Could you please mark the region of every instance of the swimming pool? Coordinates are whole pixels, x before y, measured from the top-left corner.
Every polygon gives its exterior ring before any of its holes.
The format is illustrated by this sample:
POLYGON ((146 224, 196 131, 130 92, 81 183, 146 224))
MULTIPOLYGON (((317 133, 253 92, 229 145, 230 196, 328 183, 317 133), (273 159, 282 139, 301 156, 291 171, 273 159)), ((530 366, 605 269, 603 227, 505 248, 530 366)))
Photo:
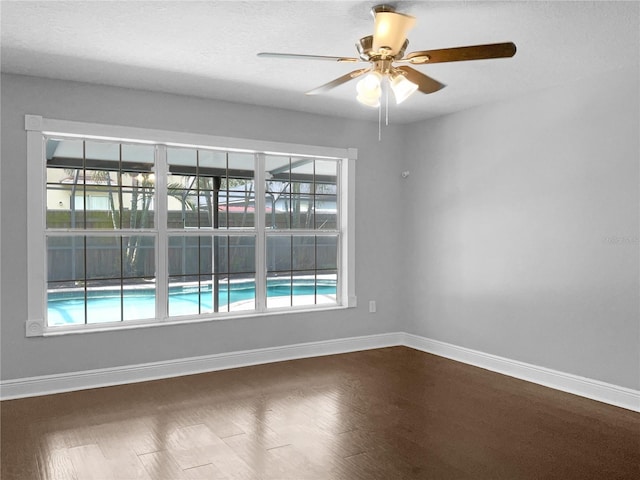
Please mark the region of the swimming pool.
MULTIPOLYGON (((103 289, 87 290, 86 313, 87 323, 101 323, 128 320, 155 318, 156 293, 154 288, 145 288, 135 287, 121 291, 117 289, 103 289)), ((293 283, 287 279, 270 279, 267 284, 267 303, 270 308, 290 297, 294 304, 313 304, 322 297, 325 304, 327 300, 335 302, 337 289, 335 279, 294 279, 293 283)), ((212 285, 183 284, 169 288, 169 316, 195 315, 213 312, 213 298, 212 285)), ((85 311, 84 290, 80 288, 70 291, 49 291, 47 305, 48 325, 55 326, 85 324, 85 311)), ((255 308, 255 281, 241 281, 240 282, 220 283, 218 295, 218 307, 220 312, 251 310, 255 308)))

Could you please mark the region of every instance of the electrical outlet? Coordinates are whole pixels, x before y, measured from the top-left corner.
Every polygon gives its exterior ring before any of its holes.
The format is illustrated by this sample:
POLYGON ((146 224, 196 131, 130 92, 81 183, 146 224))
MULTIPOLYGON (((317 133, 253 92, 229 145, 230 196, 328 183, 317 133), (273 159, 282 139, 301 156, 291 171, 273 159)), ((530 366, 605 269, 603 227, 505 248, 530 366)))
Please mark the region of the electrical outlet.
POLYGON ((376 301, 372 300, 370 301, 369 302, 369 313, 376 313, 376 301))

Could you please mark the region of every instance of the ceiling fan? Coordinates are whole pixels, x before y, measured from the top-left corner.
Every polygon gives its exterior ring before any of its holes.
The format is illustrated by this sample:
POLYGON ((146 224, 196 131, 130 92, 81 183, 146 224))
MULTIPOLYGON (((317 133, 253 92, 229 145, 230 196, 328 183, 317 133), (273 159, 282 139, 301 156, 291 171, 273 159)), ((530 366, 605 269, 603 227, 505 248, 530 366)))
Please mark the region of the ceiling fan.
POLYGON ((397 103, 401 103, 416 91, 428 94, 433 93, 445 87, 445 85, 409 66, 448 62, 502 58, 515 56, 516 46, 511 42, 430 50, 417 51, 404 55, 409 42, 405 37, 415 24, 417 18, 396 12, 394 7, 389 5, 378 5, 370 9, 375 21, 374 34, 361 38, 356 44, 359 57, 343 57, 265 52, 258 53, 258 57, 268 57, 313 60, 323 60, 348 63, 369 62, 370 66, 350 72, 306 93, 308 95, 322 94, 340 85, 356 78, 364 76, 357 84, 357 100, 366 106, 379 107, 382 93, 381 87, 383 79, 387 79, 397 103))

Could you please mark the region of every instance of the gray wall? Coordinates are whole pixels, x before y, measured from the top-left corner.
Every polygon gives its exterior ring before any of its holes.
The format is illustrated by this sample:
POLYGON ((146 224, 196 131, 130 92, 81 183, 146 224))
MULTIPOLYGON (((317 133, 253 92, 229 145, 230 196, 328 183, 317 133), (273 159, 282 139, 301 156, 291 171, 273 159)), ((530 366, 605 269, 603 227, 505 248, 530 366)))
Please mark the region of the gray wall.
POLYGON ((377 124, 180 96, 4 74, 1 82, 2 122, 2 176, 1 335, 2 380, 8 379, 189 357, 224 352, 402 330, 399 321, 405 317, 403 306, 397 302, 400 250, 396 248, 400 240, 393 224, 381 229, 377 218, 393 218, 402 192, 396 157, 399 143, 398 126, 385 129, 383 142, 377 142, 377 124), (293 314, 101 333, 84 334, 45 338, 25 338, 24 327, 27 311, 26 190, 28 170, 39 166, 26 164, 25 113, 54 118, 296 143, 358 148, 356 183, 356 290, 360 303, 359 308, 327 313, 293 314), (378 313, 369 315, 366 303, 370 299, 378 300, 378 313))
POLYGON ((404 219, 407 224, 407 301, 411 307, 407 329, 413 333, 458 345, 635 389, 640 388, 639 163, 639 116, 638 69, 616 72, 543 91, 510 102, 491 105, 413 125, 402 132, 408 144, 404 166, 412 171, 404 193, 413 199, 404 219))

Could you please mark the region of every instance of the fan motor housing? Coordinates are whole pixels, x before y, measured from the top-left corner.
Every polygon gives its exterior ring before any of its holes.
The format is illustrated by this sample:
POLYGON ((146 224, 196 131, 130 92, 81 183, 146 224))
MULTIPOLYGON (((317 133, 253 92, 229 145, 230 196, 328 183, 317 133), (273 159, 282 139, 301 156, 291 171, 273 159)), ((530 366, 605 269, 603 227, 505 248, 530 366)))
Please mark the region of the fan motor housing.
POLYGON ((399 51, 393 56, 389 55, 384 52, 377 52, 372 50, 373 40, 373 36, 369 35, 362 38, 355 44, 360 58, 365 61, 372 61, 382 59, 389 59, 398 60, 402 58, 410 41, 406 39, 399 51))

